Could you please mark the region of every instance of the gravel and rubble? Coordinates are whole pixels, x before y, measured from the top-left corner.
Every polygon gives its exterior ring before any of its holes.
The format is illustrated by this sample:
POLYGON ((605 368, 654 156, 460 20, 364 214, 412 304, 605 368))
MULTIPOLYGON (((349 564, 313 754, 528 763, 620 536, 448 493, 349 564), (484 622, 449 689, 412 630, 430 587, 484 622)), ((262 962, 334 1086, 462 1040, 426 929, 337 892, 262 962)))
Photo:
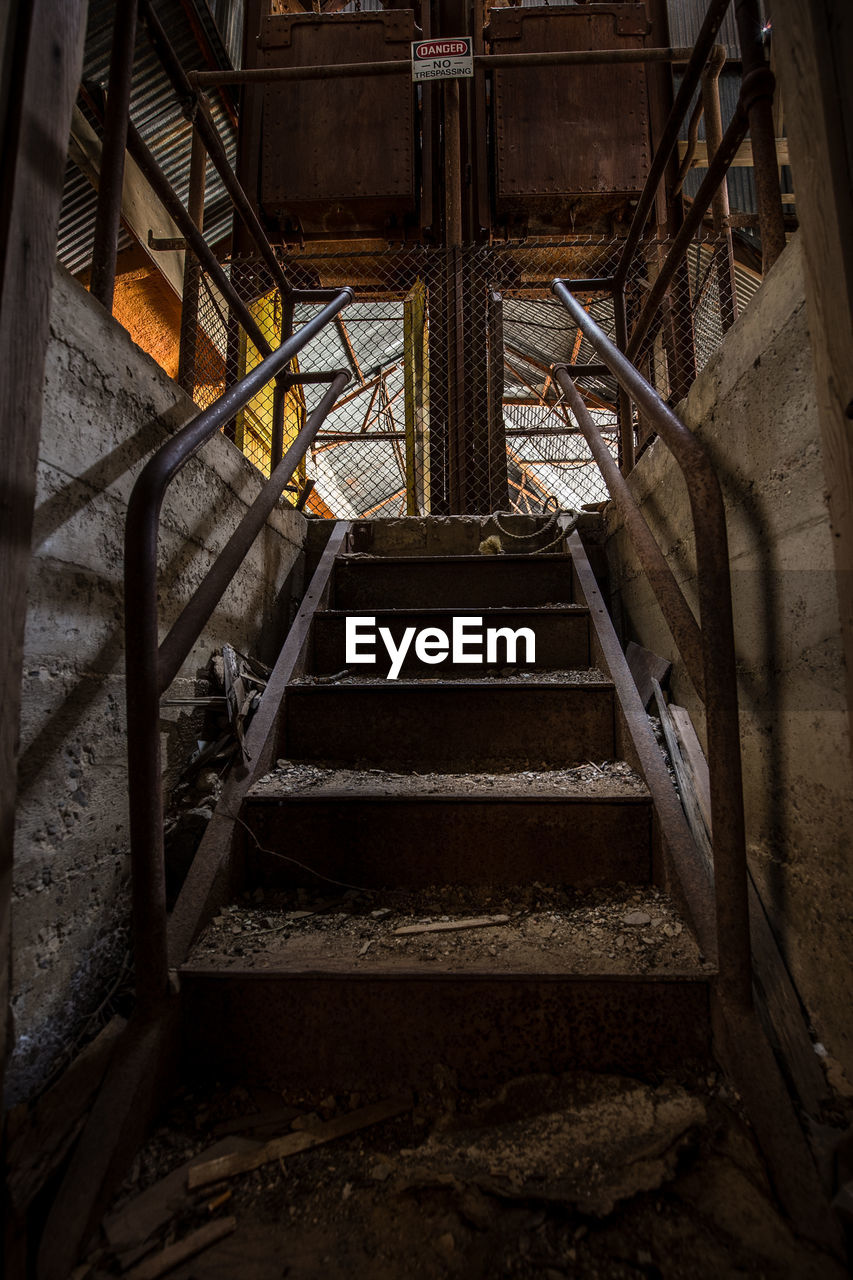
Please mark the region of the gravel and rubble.
POLYGON ((548 769, 515 768, 500 772, 396 772, 377 768, 359 769, 335 768, 279 758, 275 768, 255 783, 249 793, 249 798, 271 799, 310 792, 317 794, 421 795, 484 794, 497 790, 503 794, 576 796, 581 795, 599 798, 606 796, 649 796, 643 779, 624 761, 588 761, 573 767, 548 769))
POLYGON ((691 931, 677 913, 670 899, 657 887, 620 885, 586 891, 536 884, 498 889, 445 885, 416 890, 386 889, 367 892, 353 888, 335 896, 317 897, 304 890, 280 892, 258 889, 221 911, 194 944, 190 965, 259 968, 304 965, 358 971, 383 968, 488 969, 493 972, 554 970, 562 972, 622 974, 698 972, 706 965, 691 931), (401 928, 455 923, 455 929, 400 935, 401 928), (501 920, 483 926, 482 918, 501 920))
POLYGON ((716 1071, 654 1082, 579 1072, 521 1077, 489 1095, 463 1093, 448 1070, 436 1063, 433 1083, 395 1118, 190 1192, 185 1162, 207 1158, 221 1132, 239 1133, 243 1144, 318 1127, 354 1112, 363 1101, 356 1093, 313 1100, 242 1086, 202 1081, 178 1095, 124 1180, 85 1265, 86 1280, 107 1280, 143 1263, 155 1264, 163 1248, 219 1223, 224 1237, 169 1273, 176 1280, 439 1280, 447 1278, 526 1280, 654 1280, 717 1280, 725 1276, 755 1276, 770 1280, 842 1280, 842 1267, 796 1238, 781 1214, 737 1099, 716 1071), (264 1116, 276 1116, 271 1129, 257 1128, 264 1116))

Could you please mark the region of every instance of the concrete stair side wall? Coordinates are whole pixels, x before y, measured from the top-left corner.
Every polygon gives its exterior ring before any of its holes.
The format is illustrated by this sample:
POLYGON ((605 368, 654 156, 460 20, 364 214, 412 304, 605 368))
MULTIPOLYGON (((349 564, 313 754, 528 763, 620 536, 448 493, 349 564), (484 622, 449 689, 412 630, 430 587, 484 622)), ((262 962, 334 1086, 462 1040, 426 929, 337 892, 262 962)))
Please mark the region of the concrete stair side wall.
MULTIPOLYGON (((126 506, 135 478, 152 450, 197 411, 189 399, 72 278, 58 268, 53 295, 26 631, 13 912, 13 1006, 16 1046, 8 1078, 10 1102, 29 1096, 57 1065, 109 988, 127 944, 129 878, 123 628, 123 541, 126 506)), ((178 614, 260 488, 263 478, 221 434, 208 442, 171 486, 163 511, 160 536, 161 637, 178 614)), ((270 663, 302 579, 307 520, 280 503, 171 688, 170 697, 189 697, 205 689, 200 679, 210 657, 225 641, 270 663)), ((167 786, 173 783, 202 732, 203 713, 189 707, 163 707, 161 736, 167 786)))
MULTIPOLYGON (((853 848, 853 787, 837 588, 804 293, 802 250, 796 236, 693 387, 681 411, 685 422, 707 445, 720 475, 726 503, 735 618, 748 845, 752 870, 779 942, 818 1035, 853 1080, 853 848)), ((702 710, 616 512, 608 508, 606 541, 615 613, 625 635, 674 661, 673 697, 688 709, 701 737, 704 730, 702 710)), ((664 444, 657 440, 641 458, 628 481, 691 604, 696 608, 695 551, 685 485, 664 444)))

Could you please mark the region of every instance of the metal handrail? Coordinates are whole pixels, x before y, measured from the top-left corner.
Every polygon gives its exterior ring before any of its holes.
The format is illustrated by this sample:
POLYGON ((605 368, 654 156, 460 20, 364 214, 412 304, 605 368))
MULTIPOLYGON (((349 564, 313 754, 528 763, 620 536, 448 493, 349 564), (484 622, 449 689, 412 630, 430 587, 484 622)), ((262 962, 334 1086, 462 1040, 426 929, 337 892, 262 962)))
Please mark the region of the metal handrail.
MULTIPOLYGON (((621 385, 649 419, 672 454, 686 481, 695 535, 701 645, 712 811, 716 915, 721 993, 735 1005, 747 1010, 752 1000, 746 852, 734 634, 725 509, 719 481, 706 450, 626 357, 607 337, 561 279, 555 279, 551 289, 621 385)), ((604 442, 591 416, 579 414, 578 424, 591 444, 604 442)), ((567 395, 576 389, 564 367, 554 367, 554 380, 567 395)), ((659 593, 658 597, 677 644, 680 620, 659 593)), ((626 486, 619 491, 618 504, 636 503, 626 486)), ((625 521, 629 536, 636 539, 636 521, 625 521)), ((612 476, 606 469, 604 475, 610 489, 612 476)), ((642 540, 636 544, 643 560, 642 540)))
POLYGON ((712 51, 717 34, 723 22, 731 0, 711 0, 676 97, 666 122, 635 210, 616 273, 618 289, 625 286, 635 251, 643 234, 657 191, 677 142, 679 132, 701 78, 701 74, 712 51))
MULTIPOLYGON (((332 371, 330 387, 278 465, 164 641, 159 643, 157 550, 161 507, 168 485, 204 443, 211 438, 272 379, 282 376, 293 358, 353 299, 353 290, 345 287, 297 332, 173 436, 148 461, 136 481, 128 505, 125 539, 125 571, 126 682, 133 932, 138 1005, 145 1011, 156 1007, 167 997, 168 979, 159 699, 192 647, 277 500, 349 378, 349 373, 332 371)), ((298 381, 298 376, 286 375, 289 381, 298 381)))

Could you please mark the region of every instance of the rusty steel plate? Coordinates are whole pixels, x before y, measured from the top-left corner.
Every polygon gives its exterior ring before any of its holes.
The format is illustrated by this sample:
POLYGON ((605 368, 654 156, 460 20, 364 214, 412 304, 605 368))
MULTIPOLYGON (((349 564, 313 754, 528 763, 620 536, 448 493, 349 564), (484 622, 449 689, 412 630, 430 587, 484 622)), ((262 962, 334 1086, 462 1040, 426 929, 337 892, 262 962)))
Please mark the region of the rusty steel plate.
POLYGON ((522 556, 505 554, 500 556, 404 557, 340 557, 336 564, 333 591, 334 608, 341 610, 384 608, 447 608, 465 610, 493 607, 530 607, 571 603, 573 587, 570 555, 522 556))
MULTIPOLYGON (((586 609, 576 607, 557 609, 469 609, 437 610, 421 609, 371 610, 360 615, 374 618, 376 628, 387 628, 398 645, 405 630, 414 626, 416 635, 425 628, 438 629, 451 636, 453 617, 481 617, 483 629, 508 629, 514 633, 522 628, 533 632, 535 640, 535 661, 527 662, 525 640, 518 643, 515 665, 527 670, 585 668, 590 666, 589 615, 586 609)), ((334 674, 347 666, 345 630, 348 618, 360 618, 357 612, 328 611, 317 614, 314 620, 308 670, 316 674, 334 674)), ((439 664, 425 664, 417 658, 414 644, 410 644, 400 672, 404 675, 472 675, 472 666, 454 664, 451 653, 439 664)), ((378 640, 374 647, 377 662, 359 669, 368 674, 386 676, 391 662, 387 648, 378 640)), ((505 641, 498 642, 496 663, 482 669, 492 673, 509 665, 505 641)))
POLYGON ((246 804, 245 821, 255 839, 246 841, 246 873, 250 886, 318 888, 317 876, 378 888, 387 885, 421 887, 441 883, 493 886, 535 881, 586 888, 617 883, 647 884, 651 877, 651 800, 645 795, 596 799, 503 795, 499 777, 488 795, 296 795, 285 798, 254 797, 246 804), (311 871, 274 855, 302 847, 311 851, 311 871))
POLYGON ((361 1088, 431 1086, 437 1063, 457 1073, 460 1088, 490 1087, 530 1072, 560 1072, 574 1068, 623 1072, 640 1076, 659 1071, 683 1071, 688 1064, 709 1062, 710 1051, 708 977, 585 977, 561 974, 530 975, 374 973, 317 974, 187 967, 181 971, 186 1063, 191 1078, 208 1073, 273 1088, 318 1088, 336 1093, 361 1088))
MULTIPOLYGON (((382 228, 388 219, 413 214, 416 204, 414 97, 410 76, 400 75, 266 84, 264 91, 260 187, 262 205, 269 214, 298 216, 305 229, 382 228)), ((272 15, 263 22, 260 41, 263 63, 267 68, 406 60, 415 32, 413 11, 398 10, 385 13, 336 14, 333 18, 309 14, 272 15)))
POLYGON ((521 681, 386 681, 332 684, 292 684, 287 687, 280 756, 339 765, 399 769, 467 771, 516 766, 524 768, 561 767, 584 760, 614 758, 614 692, 612 683, 538 684, 534 678, 521 681))
MULTIPOLYGON (((641 191, 650 163, 646 70, 641 64, 497 69, 493 81, 496 161, 496 194, 499 213, 503 201, 587 194, 629 194, 641 191)), ((561 10, 512 8, 491 10, 490 31, 492 50, 495 54, 568 50, 619 49, 643 47, 647 26, 645 6, 637 4, 587 5, 561 10)))

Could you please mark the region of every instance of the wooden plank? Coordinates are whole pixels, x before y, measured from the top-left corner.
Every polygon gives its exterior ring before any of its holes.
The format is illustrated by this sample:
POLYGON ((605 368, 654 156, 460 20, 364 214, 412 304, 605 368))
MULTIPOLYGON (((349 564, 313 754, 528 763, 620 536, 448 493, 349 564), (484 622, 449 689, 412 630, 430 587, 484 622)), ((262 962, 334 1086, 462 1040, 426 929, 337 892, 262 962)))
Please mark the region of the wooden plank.
MULTIPOLYGON (((828 1094, 825 1076, 813 1050, 802 1005, 750 874, 748 888, 753 967, 759 1010, 768 1033, 776 1046, 793 1089, 805 1111, 815 1117, 819 1116, 822 1102, 828 1094)), ((688 779, 684 781, 692 790, 709 832, 711 827, 709 775, 706 760, 688 713, 683 708, 670 704, 668 709, 687 768, 688 779)))
POLYGON ((805 1112, 815 1118, 819 1118, 822 1104, 829 1094, 826 1078, 815 1053, 808 1032, 805 1012, 777 943, 751 875, 748 885, 750 924, 754 977, 758 998, 758 1005, 769 1034, 775 1042, 787 1076, 805 1112))
POLYGON ((710 835, 705 825, 692 784, 678 745, 673 724, 658 681, 653 677, 652 681, 657 709, 671 762, 676 775, 677 787, 688 824, 695 841, 709 867, 713 867, 713 856, 710 835))
MULTIPOLYGON (((130 155, 126 153, 122 198, 122 219, 152 264, 179 298, 183 296, 184 266, 185 252, 174 250, 156 252, 149 247, 148 238, 149 230, 158 238, 181 238, 181 232, 155 194, 130 155)), ((72 116, 69 156, 97 190, 100 182, 101 156, 102 146, 101 141, 76 104, 72 116)))
POLYGON ((853 104, 849 90, 850 67, 853 63, 853 9, 848 0, 824 0, 819 4, 802 5, 798 0, 773 0, 774 47, 785 106, 785 118, 798 200, 797 208, 806 267, 806 299, 823 449, 823 458, 836 568, 835 579, 846 665, 848 720, 853 741, 853 550, 853 342, 853 104))
POLYGON ((673 664, 668 660, 639 645, 632 641, 627 645, 625 655, 628 666, 638 690, 643 705, 646 709, 654 696, 653 679, 662 685, 669 676, 673 664))
POLYGON ((188 1177, 188 1188, 192 1190, 234 1175, 252 1171, 274 1160, 279 1160, 328 1142, 397 1116, 411 1109, 412 1099, 390 1100, 364 1107, 309 1130, 301 1130, 270 1141, 252 1153, 224 1157, 209 1161, 190 1170, 188 1177))
MULTIPOLYGON (((751 139, 745 139, 734 158, 731 167, 754 167, 751 139)), ((707 144, 703 139, 696 142, 691 168, 708 168, 707 144)), ((787 137, 776 137, 776 148, 779 166, 790 165, 789 146, 787 137)), ((679 141, 678 148, 679 160, 683 160, 687 149, 687 141, 679 141)))
POLYGON ((709 770, 704 754, 688 712, 685 708, 670 703, 668 709, 685 765, 689 773, 699 808, 709 835, 712 831, 709 770))
POLYGON ((233 1215, 205 1225, 152 1257, 147 1259, 127 1274, 127 1280, 156 1280, 220 1240, 231 1234, 236 1229, 237 1221, 233 1215))
POLYGON ((2 188, 0 192, 0 422, 0 596, 4 604, 4 635, 0 655, 0 899, 0 1088, 9 1044, 9 1019, 12 868, 23 647, 36 473, 41 425, 43 384, 59 214, 63 187, 68 131, 82 68, 86 7, 82 0, 14 0, 4 25, 5 72, 14 65, 14 77, 3 84, 5 130, 2 136, 2 188))
POLYGON ((166 1224, 187 1202, 187 1183, 190 1170, 213 1160, 235 1155, 242 1155, 258 1150, 260 1142, 237 1136, 227 1136, 175 1169, 105 1219, 102 1226, 111 1249, 123 1251, 142 1245, 160 1228, 166 1224))
POLYGON ((490 927, 503 925, 509 922, 509 915, 496 915, 496 916, 472 918, 418 925, 406 926, 394 930, 394 936, 401 937, 416 936, 490 927))

